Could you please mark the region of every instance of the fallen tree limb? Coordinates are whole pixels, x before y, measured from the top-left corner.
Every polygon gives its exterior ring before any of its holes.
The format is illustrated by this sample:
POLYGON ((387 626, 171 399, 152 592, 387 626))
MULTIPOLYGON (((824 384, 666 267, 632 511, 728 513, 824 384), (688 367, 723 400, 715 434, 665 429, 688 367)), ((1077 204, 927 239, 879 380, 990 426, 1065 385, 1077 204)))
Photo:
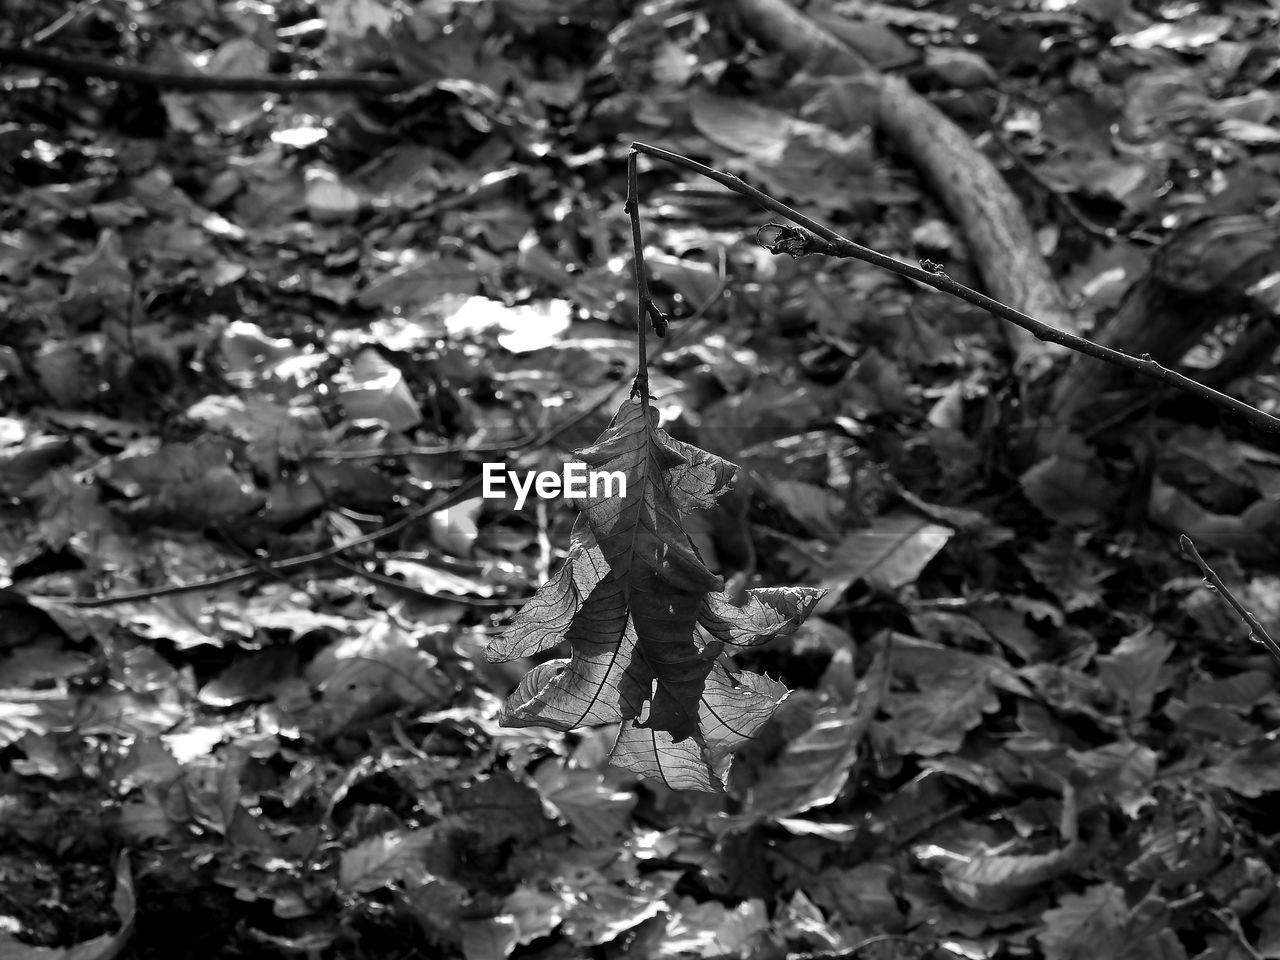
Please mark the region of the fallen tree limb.
MULTIPOLYGON (((742 22, 760 41, 819 71, 857 73, 873 81, 878 92, 877 123, 920 170, 965 232, 975 262, 991 296, 1062 331, 1075 332, 1079 326, 1039 249, 1021 206, 996 168, 976 149, 968 135, 899 78, 877 73, 858 53, 783 0, 735 0, 742 22)), ((1021 373, 1034 375, 1043 372, 1049 358, 1065 353, 1060 347, 1048 345, 1024 329, 1010 326, 1007 330, 1021 373)))
POLYGON ((74 57, 23 47, 0 45, 0 64, 35 67, 60 76, 83 78, 96 78, 180 91, 289 93, 304 92, 358 92, 393 93, 408 89, 411 85, 405 78, 390 75, 334 73, 305 77, 264 74, 222 76, 161 70, 147 67, 128 66, 96 58, 74 57))

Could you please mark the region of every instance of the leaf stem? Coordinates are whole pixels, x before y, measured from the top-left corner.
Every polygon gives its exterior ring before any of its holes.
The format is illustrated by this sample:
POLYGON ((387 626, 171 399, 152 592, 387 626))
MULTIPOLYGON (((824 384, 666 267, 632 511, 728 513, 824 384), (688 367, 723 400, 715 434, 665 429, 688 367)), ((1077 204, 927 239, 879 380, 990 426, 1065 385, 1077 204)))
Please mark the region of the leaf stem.
POLYGON ((667 319, 654 303, 648 287, 638 203, 638 180, 636 152, 634 145, 628 156, 626 210, 630 219, 632 234, 636 283, 637 339, 638 370, 631 394, 633 398, 638 396, 646 410, 650 402, 647 366, 647 332, 646 317, 651 320, 656 334, 660 337, 665 337, 668 326, 667 319))

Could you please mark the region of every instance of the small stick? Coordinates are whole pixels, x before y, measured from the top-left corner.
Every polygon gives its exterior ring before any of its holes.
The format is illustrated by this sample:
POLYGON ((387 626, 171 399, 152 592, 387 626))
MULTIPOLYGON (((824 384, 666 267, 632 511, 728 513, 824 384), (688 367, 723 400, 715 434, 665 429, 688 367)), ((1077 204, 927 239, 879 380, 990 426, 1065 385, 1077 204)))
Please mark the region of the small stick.
POLYGON ((1280 662, 1280 646, 1251 611, 1243 605, 1199 553, 1193 542, 1187 535, 1183 534, 1179 539, 1180 547, 1200 568, 1210 588, 1215 591, 1233 608, 1249 630, 1249 639, 1265 647, 1278 662, 1280 662))
POLYGON ((205 91, 271 93, 330 92, 361 92, 391 94, 406 91, 413 84, 403 77, 382 74, 340 74, 328 73, 311 76, 289 76, 266 74, 219 75, 177 72, 146 67, 127 66, 91 57, 61 55, 42 50, 0 44, 0 64, 36 67, 57 75, 81 78, 97 78, 164 89, 193 92, 205 91))

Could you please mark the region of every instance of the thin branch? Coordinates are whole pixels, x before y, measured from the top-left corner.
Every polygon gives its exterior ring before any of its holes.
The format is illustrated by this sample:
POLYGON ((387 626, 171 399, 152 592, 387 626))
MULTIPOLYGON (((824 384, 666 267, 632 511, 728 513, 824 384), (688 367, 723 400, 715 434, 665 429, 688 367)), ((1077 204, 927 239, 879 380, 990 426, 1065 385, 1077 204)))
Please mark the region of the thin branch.
MULTIPOLYGON (((429 600, 446 600, 476 607, 488 606, 505 608, 523 604, 532 599, 532 595, 520 597, 505 598, 501 597, 480 597, 469 595, 455 595, 444 591, 433 593, 415 586, 411 583, 364 567, 358 564, 335 557, 331 560, 335 565, 351 574, 375 583, 406 594, 429 600), (446 592, 447 596, 440 595, 446 592)), ((539 500, 540 505, 544 502, 539 500)))
POLYGON ((1219 594, 1232 607, 1248 629, 1251 640, 1264 646, 1279 663, 1280 661, 1280 646, 1251 611, 1243 605, 1199 553, 1193 542, 1187 535, 1183 534, 1179 539, 1180 547, 1200 568, 1210 588, 1219 594))
POLYGON ((52 22, 32 35, 31 41, 37 43, 45 43, 62 30, 68 26, 85 13, 88 9, 97 4, 100 0, 80 0, 73 8, 65 12, 52 22))
POLYGON ((223 76, 176 72, 145 67, 127 66, 101 59, 77 56, 73 57, 18 46, 0 45, 0 64, 36 67, 61 76, 102 79, 181 91, 197 91, 284 93, 328 91, 394 93, 408 89, 413 85, 406 78, 389 75, 332 73, 313 76, 241 75, 223 76))
POLYGON ((775 245, 782 244, 780 251, 794 255, 817 254, 861 260, 961 299, 1026 330, 1042 341, 1051 342, 1173 385, 1186 392, 1232 411, 1263 431, 1280 435, 1280 419, 1163 366, 1146 354, 1138 358, 1053 327, 957 282, 939 270, 930 270, 908 264, 855 243, 748 184, 739 177, 714 169, 684 156, 644 143, 634 142, 631 150, 649 155, 708 178, 803 227, 813 238, 802 233, 784 235, 775 245))
MULTIPOLYGON (((241 568, 197 581, 104 595, 97 597, 70 597, 28 594, 27 598, 31 600, 80 608, 100 608, 120 603, 135 602, 217 588, 249 580, 259 575, 273 575, 311 565, 338 555, 348 550, 377 541, 405 529, 425 516, 456 505, 468 499, 482 484, 482 477, 475 477, 441 499, 418 508, 396 521, 371 532, 311 553, 241 568)), ((562 432, 569 429, 583 418, 575 415, 541 433, 507 446, 507 453, 550 443, 562 432)))
POLYGON ((456 505, 468 499, 482 484, 482 478, 476 477, 437 502, 427 504, 414 510, 400 519, 379 529, 304 555, 238 568, 226 573, 196 581, 104 595, 97 597, 73 597, 27 594, 27 600, 83 608, 99 608, 127 602, 136 602, 212 589, 252 579, 260 575, 276 575, 320 562, 353 548, 367 544, 399 532, 425 516, 456 505))

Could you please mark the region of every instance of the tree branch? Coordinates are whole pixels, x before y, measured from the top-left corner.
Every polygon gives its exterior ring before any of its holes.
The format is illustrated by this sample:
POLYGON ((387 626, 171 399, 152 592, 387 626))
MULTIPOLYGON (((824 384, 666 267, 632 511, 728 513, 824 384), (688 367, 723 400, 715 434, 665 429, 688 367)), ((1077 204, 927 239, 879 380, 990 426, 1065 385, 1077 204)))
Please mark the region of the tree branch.
POLYGON ((127 66, 96 58, 72 57, 24 47, 0 45, 0 64, 36 67, 61 76, 101 79, 180 91, 194 91, 285 93, 326 91, 395 93, 409 88, 411 83, 402 77, 376 74, 349 74, 335 73, 313 76, 242 75, 224 76, 174 72, 145 67, 127 66))
POLYGON ((857 244, 750 185, 737 176, 725 173, 678 154, 636 141, 632 149, 706 177, 802 227, 817 240, 798 233, 781 237, 768 247, 784 245, 781 251, 797 256, 811 253, 860 260, 931 287, 972 304, 1029 332, 1042 341, 1051 342, 1164 382, 1233 412, 1265 432, 1280 436, 1280 420, 1242 401, 1219 392, 1158 363, 1148 355, 1136 357, 1055 328, 955 281, 942 272, 914 266, 857 244))

